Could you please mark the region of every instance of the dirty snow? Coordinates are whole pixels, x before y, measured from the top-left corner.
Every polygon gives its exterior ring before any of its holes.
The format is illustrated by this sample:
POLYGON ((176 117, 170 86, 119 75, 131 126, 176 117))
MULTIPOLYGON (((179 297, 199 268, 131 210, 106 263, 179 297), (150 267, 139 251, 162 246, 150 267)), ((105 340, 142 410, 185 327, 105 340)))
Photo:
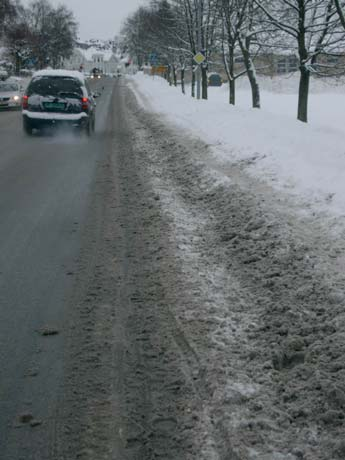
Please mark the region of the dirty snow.
MULTIPOLYGON (((341 154, 343 133, 335 114, 341 113, 342 91, 338 88, 336 108, 324 105, 324 117, 318 112, 319 119, 305 125, 296 121, 292 112, 293 93, 290 88, 284 97, 269 87, 263 94, 264 107, 271 101, 272 108, 255 111, 245 107, 247 94, 245 87, 239 90, 239 108, 228 107, 226 89, 211 89, 209 102, 197 101, 181 95, 162 80, 138 75, 131 81, 138 100, 147 111, 135 114, 144 125, 136 125, 142 161, 146 166, 164 215, 169 223, 168 238, 174 250, 180 277, 169 277, 170 288, 168 304, 198 358, 195 387, 202 400, 199 409, 195 408, 193 433, 199 447, 198 455, 189 457, 203 460, 232 458, 236 460, 336 460, 345 459, 343 432, 345 420, 344 362, 343 358, 345 347, 344 230, 334 226, 345 207, 342 180, 344 161, 341 154), (162 127, 161 118, 170 120, 171 132, 162 127), (143 121, 152 110, 162 116, 143 121), (283 114, 280 102, 291 98, 283 114)), ((314 91, 311 104, 321 104, 323 92, 314 91)))

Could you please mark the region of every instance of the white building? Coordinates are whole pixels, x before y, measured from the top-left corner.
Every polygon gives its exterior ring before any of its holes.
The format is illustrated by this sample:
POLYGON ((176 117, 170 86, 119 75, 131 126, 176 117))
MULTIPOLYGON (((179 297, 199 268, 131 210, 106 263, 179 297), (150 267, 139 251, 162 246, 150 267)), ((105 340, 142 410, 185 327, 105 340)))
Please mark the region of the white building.
POLYGON ((107 49, 92 46, 85 49, 80 47, 75 48, 71 57, 63 62, 63 67, 69 70, 82 70, 85 72, 90 73, 95 68, 99 69, 102 73, 109 74, 115 73, 122 68, 122 63, 118 57, 114 53, 111 48, 107 49))

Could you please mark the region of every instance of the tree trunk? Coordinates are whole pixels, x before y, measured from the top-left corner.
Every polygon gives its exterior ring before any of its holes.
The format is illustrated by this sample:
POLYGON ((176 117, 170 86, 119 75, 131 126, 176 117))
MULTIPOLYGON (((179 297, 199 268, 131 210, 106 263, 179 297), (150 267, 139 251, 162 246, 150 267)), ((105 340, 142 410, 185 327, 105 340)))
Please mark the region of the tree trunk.
POLYGON ((229 102, 231 105, 235 105, 236 99, 235 95, 236 87, 235 75, 234 62, 235 64, 234 55, 234 44, 232 43, 228 43, 229 57, 228 65, 228 69, 229 89, 229 102))
POLYGON ((202 99, 208 100, 208 81, 207 70, 207 66, 201 66, 202 80, 202 99))
POLYGON ((222 55, 225 72, 226 72, 229 84, 229 104, 234 105, 235 105, 236 100, 235 99, 235 89, 236 91, 235 79, 234 74, 235 76, 234 67, 234 46, 232 42, 228 41, 227 46, 228 44, 228 56, 226 56, 224 45, 222 48, 222 55))
POLYGON ((258 83, 254 64, 249 50, 250 44, 249 42, 245 43, 240 37, 239 42, 244 60, 244 64, 247 72, 247 76, 249 80, 251 88, 252 96, 252 108, 261 108, 260 91, 259 85, 258 83))
POLYGON ((308 120, 308 98, 309 94, 310 72, 306 67, 302 65, 300 69, 300 79, 299 88, 298 111, 298 120, 306 123, 308 120))
POLYGON ((174 86, 177 87, 177 74, 175 65, 172 65, 173 81, 174 86))
POLYGON ((169 63, 167 72, 168 78, 168 82, 170 86, 172 86, 172 82, 171 71, 171 67, 169 63))
POLYGON ((183 66, 181 69, 181 89, 183 94, 185 94, 185 80, 184 82, 185 74, 185 69, 183 66))
MULTIPOLYGON (((308 48, 307 46, 308 40, 306 36, 306 29, 305 25, 306 21, 306 6, 305 2, 301 2, 301 5, 299 9, 298 48, 299 53, 300 73, 299 89, 298 106, 298 111, 297 118, 301 121, 307 123, 308 119, 308 99, 309 93, 310 71, 307 66, 308 58, 308 48)), ((315 60, 317 53, 316 53, 312 60, 315 60)), ((318 45, 317 43, 316 46, 315 51, 317 51, 318 45)), ((318 42, 321 46, 322 40, 321 38, 321 42, 318 42)))
POLYGON ((194 99, 195 97, 195 91, 196 81, 196 77, 195 72, 193 66, 192 67, 192 78, 191 91, 191 95, 194 99))
POLYGON ((250 60, 251 62, 248 69, 247 70, 247 74, 250 82, 252 95, 252 107, 255 108, 261 108, 260 91, 259 85, 257 81, 256 74, 251 58, 250 60))
POLYGON ((335 5, 340 19, 340 21, 344 29, 345 29, 345 16, 341 5, 339 0, 334 0, 335 5))
POLYGON ((229 102, 231 105, 235 105, 235 80, 234 78, 230 78, 229 81, 229 102))

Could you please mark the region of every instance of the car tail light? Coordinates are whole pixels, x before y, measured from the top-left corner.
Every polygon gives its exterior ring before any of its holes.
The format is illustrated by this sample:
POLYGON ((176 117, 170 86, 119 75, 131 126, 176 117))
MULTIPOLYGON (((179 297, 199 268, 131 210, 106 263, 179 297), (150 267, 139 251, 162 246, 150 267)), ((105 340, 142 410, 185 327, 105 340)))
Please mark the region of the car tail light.
POLYGON ((29 97, 26 95, 24 95, 22 101, 22 108, 24 109, 28 109, 28 101, 29 97))
POLYGON ((89 99, 87 97, 83 97, 82 100, 82 110, 88 110, 89 106, 89 99))

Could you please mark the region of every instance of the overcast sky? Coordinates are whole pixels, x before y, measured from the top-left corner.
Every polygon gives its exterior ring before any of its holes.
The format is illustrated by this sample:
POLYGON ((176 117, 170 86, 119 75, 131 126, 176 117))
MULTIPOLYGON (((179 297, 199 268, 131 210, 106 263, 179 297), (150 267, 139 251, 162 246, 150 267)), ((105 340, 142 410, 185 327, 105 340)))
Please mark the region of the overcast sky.
MULTIPOLYGON (((74 12, 79 24, 79 34, 81 39, 96 38, 105 39, 112 38, 119 33, 123 20, 140 5, 148 3, 148 0, 48 0, 55 6, 62 3, 69 7, 74 12)), ((28 5, 31 0, 22 0, 23 4, 28 5)))

